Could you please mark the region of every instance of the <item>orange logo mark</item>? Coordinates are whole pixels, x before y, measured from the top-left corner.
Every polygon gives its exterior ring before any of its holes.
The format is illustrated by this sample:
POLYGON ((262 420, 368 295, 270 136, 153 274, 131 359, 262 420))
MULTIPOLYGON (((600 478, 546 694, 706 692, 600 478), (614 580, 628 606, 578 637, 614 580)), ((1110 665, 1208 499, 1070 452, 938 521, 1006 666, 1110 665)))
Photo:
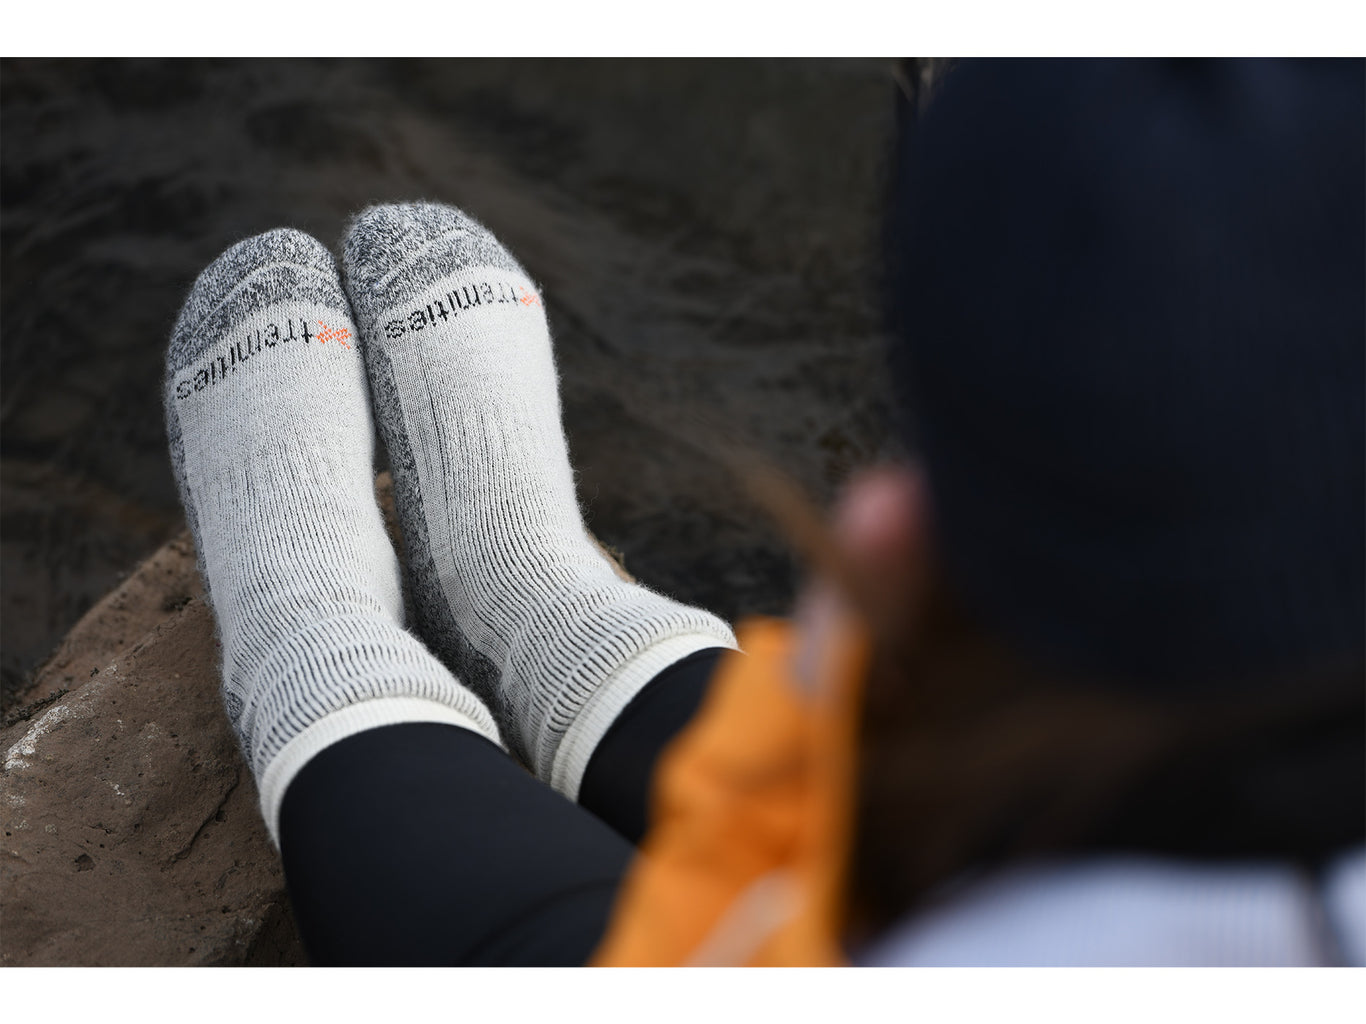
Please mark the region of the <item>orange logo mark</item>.
POLYGON ((346 343, 345 339, 351 337, 349 330, 343 328, 339 329, 334 329, 319 321, 320 330, 317 336, 320 344, 324 344, 330 340, 334 340, 349 350, 351 346, 346 343))
POLYGON ((523 287, 518 290, 522 293, 519 301, 524 305, 528 306, 541 304, 538 296, 533 293, 528 292, 527 288, 523 287))

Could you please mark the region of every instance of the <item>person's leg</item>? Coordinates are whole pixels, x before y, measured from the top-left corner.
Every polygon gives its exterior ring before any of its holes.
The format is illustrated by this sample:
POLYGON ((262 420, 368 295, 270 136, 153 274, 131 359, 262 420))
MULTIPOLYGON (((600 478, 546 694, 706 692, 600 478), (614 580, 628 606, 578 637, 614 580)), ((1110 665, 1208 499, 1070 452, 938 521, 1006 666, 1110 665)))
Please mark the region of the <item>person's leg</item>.
POLYGON ((202 272, 177 320, 167 354, 164 398, 173 470, 196 546, 221 645, 224 704, 259 789, 262 815, 276 838, 279 808, 291 780, 315 754, 352 734, 399 722, 436 722, 498 740, 496 727, 485 706, 403 627, 399 566, 374 496, 372 425, 359 342, 331 255, 321 244, 299 232, 283 229, 240 242, 202 272))
POLYGON ((580 804, 594 813, 633 843, 639 843, 649 826, 649 805, 654 771, 661 754, 692 719, 703 702, 713 674, 724 649, 710 648, 690 655, 661 672, 628 705, 606 733, 589 760, 578 796, 580 804))
POLYGON ((631 847, 598 820, 535 780, 498 748, 496 727, 484 706, 402 626, 398 563, 374 498, 369 402, 356 334, 330 253, 309 237, 284 229, 248 240, 227 251, 200 276, 178 320, 167 354, 165 402, 173 468, 196 544, 222 648, 224 703, 260 792, 262 815, 282 851, 301 929, 314 956, 324 962, 397 963, 463 962, 582 963, 595 944, 631 847))
POLYGON ((469 731, 443 725, 407 724, 367 731, 328 748, 308 763, 291 784, 281 814, 281 847, 292 907, 310 957, 316 965, 583 965, 604 933, 620 879, 634 851, 628 842, 602 822, 530 775, 493 744, 469 731))
POLYGON ((327 748, 304 767, 286 793, 281 815, 281 846, 291 900, 309 954, 315 964, 573 965, 586 963, 604 933, 622 875, 645 828, 649 779, 660 752, 690 720, 703 697, 720 650, 700 652, 665 670, 630 703, 591 758, 577 806, 536 779, 488 741, 465 730, 430 724, 409 724, 367 731, 327 748))
POLYGON ((588 534, 578 508, 562 425, 554 360, 541 296, 518 262, 481 225, 450 207, 422 203, 371 208, 357 218, 344 242, 345 284, 361 328, 376 416, 394 472, 396 503, 407 549, 407 569, 421 634, 437 653, 492 706, 510 746, 541 778, 572 799, 580 799, 590 763, 597 759, 593 798, 608 818, 622 817, 624 832, 639 829, 615 811, 617 790, 636 792, 624 802, 638 805, 655 753, 696 707, 657 684, 632 714, 657 739, 643 744, 632 738, 639 730, 624 724, 610 745, 603 738, 652 679, 698 652, 734 647, 734 636, 722 620, 621 579, 588 534), (610 751, 628 748, 637 753, 619 759, 610 751))

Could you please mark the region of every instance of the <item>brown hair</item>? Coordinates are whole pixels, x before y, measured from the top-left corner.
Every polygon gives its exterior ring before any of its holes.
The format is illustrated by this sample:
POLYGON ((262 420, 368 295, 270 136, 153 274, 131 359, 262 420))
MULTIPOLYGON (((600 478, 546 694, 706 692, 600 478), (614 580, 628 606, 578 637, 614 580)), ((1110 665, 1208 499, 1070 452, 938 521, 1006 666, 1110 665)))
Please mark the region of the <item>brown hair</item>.
POLYGON ((893 622, 881 617, 868 580, 846 561, 823 516, 789 477, 735 442, 721 459, 812 570, 839 588, 870 628, 873 648, 859 725, 853 825, 846 881, 846 940, 856 944, 946 893, 949 884, 1002 865, 1093 850, 1193 857, 1293 859, 1313 871, 1324 858, 1366 837, 1366 665, 1361 648, 1294 672, 1243 679, 1192 678, 1185 687, 1168 682, 1160 696, 1130 680, 1070 673, 1019 654, 971 616, 942 575, 933 569, 924 593, 893 622))
POLYGON ((854 828, 848 880, 848 930, 852 941, 873 936, 906 913, 927 905, 950 883, 1007 863, 1092 849, 1222 857, 1287 856, 1311 862, 1366 834, 1366 684, 1360 659, 1237 687, 1192 686, 1191 691, 1225 697, 1153 698, 1111 680, 1068 676, 1029 662, 997 641, 969 617, 942 581, 933 582, 917 632, 881 636, 867 683, 861 724, 854 828))

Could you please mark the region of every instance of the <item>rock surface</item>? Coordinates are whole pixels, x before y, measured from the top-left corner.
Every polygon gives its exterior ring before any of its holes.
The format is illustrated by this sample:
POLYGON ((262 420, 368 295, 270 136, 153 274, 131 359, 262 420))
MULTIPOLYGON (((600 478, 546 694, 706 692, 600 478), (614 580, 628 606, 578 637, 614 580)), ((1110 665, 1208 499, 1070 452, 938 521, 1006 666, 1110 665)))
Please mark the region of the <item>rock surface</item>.
POLYGON ((39 676, 30 702, 0 734, 5 759, 0 785, 4 838, 0 963, 7 965, 126 965, 300 964, 305 960, 291 921, 278 856, 270 844, 256 808, 256 791, 221 709, 213 619, 202 598, 192 543, 183 535, 158 552, 80 622, 39 676))

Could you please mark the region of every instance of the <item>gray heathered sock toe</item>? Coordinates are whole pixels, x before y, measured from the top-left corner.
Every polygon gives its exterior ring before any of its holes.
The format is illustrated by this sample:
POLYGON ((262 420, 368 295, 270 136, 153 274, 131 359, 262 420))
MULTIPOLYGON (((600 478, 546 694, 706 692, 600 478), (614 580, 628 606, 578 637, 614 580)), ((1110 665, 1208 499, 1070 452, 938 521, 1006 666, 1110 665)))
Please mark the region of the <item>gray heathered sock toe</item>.
POLYGON ((373 494, 371 419, 359 341, 331 255, 318 242, 296 231, 277 230, 233 246, 202 273, 180 314, 167 352, 164 400, 174 475, 189 520, 222 645, 224 704, 259 787, 263 817, 275 836, 279 806, 289 782, 309 759, 327 746, 361 730, 404 721, 448 722, 498 738, 488 710, 402 626, 398 564, 373 494))
MULTIPOLYGON (((185 488, 184 454, 179 417, 176 413, 176 383, 186 371, 199 369, 216 341, 228 338, 233 327, 261 310, 288 301, 311 304, 333 313, 341 322, 350 323, 350 308, 340 284, 332 255, 318 240, 293 229, 278 229, 237 243, 214 260, 199 276, 177 317, 166 355, 166 374, 163 398, 173 472, 187 520, 196 541, 198 565, 203 577, 204 563, 196 514, 185 488)), ((212 355, 224 355, 228 347, 225 340, 212 355)), ((235 351, 227 354, 232 360, 230 373, 236 373, 235 351)), ((188 377, 189 387, 194 388, 194 376, 188 377)))
POLYGON ((456 209, 427 202, 370 208, 356 219, 344 242, 345 285, 360 326, 378 425, 394 470, 396 502, 408 552, 408 570, 422 636, 495 708, 509 743, 541 777, 573 798, 595 745, 632 697, 661 669, 702 648, 735 646, 731 630, 718 618, 619 579, 589 537, 579 513, 562 425, 554 360, 540 294, 524 270, 483 226, 456 209))

